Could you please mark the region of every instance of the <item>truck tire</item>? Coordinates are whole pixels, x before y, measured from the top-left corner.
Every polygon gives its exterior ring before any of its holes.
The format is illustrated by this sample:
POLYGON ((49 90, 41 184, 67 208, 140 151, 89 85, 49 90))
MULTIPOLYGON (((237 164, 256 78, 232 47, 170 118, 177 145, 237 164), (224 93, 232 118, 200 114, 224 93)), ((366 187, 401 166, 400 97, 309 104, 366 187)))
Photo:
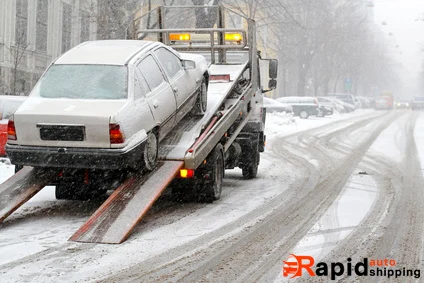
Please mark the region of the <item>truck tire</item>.
POLYGON ((193 109, 193 114, 196 115, 200 115, 198 116, 204 115, 207 109, 207 86, 205 78, 204 78, 199 89, 199 93, 197 97, 197 99, 195 105, 193 109))
POLYGON ((223 146, 219 143, 206 159, 206 163, 208 167, 207 169, 210 173, 210 179, 204 181, 201 199, 205 202, 211 203, 216 200, 220 199, 225 168, 224 155, 223 146))
POLYGON ((256 148, 258 147, 252 147, 250 158, 249 158, 251 162, 250 162, 242 167, 242 175, 244 179, 249 179, 256 178, 258 170, 259 160, 260 162, 260 157, 259 150, 256 148))
POLYGON ((144 148, 143 153, 144 169, 147 171, 151 171, 156 167, 158 154, 158 141, 156 133, 152 131, 148 135, 145 147, 144 148))

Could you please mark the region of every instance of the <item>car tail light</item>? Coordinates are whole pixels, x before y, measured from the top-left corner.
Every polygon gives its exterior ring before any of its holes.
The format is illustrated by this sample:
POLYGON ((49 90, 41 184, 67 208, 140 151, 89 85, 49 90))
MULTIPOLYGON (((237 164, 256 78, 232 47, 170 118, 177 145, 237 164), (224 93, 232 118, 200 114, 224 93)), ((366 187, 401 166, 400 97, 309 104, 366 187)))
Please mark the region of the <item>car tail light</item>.
POLYGON ((110 143, 113 144, 117 144, 124 143, 125 139, 124 135, 120 129, 120 128, 119 124, 110 124, 109 127, 110 139, 110 143))
POLYGON ((193 178, 194 176, 194 170, 192 169, 181 169, 180 172, 180 177, 183 178, 193 178))
POLYGON ((8 123, 7 133, 9 141, 10 140, 17 140, 16 132, 15 127, 14 121, 13 120, 9 120, 8 123))

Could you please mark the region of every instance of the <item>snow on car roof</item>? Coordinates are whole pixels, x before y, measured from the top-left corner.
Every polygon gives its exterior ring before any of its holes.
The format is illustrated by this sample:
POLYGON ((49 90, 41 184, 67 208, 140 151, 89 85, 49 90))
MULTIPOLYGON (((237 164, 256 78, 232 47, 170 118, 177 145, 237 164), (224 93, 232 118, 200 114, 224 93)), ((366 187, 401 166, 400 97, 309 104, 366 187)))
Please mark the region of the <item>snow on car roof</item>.
POLYGON ((91 41, 85 42, 71 49, 61 56, 54 64, 91 64, 114 65, 124 65, 137 53, 143 49, 152 46, 158 45, 160 43, 140 40, 100 40, 98 41, 91 41))

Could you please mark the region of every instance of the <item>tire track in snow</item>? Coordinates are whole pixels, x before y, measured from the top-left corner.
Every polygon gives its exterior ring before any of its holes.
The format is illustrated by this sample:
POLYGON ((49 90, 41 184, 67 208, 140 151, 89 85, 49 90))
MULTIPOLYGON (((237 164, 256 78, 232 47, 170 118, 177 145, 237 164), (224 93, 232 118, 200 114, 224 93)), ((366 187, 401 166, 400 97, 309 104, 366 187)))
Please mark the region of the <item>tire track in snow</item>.
MULTIPOLYGON (((238 233, 195 251, 191 251, 185 247, 185 253, 179 253, 175 250, 151 260, 138 264, 116 276, 107 279, 111 282, 118 280, 133 280, 138 279, 144 281, 164 280, 201 281, 227 281, 252 282, 258 280, 269 270, 274 268, 275 264, 281 263, 281 256, 297 243, 332 202, 346 182, 354 168, 350 169, 352 164, 359 163, 363 155, 382 130, 393 120, 397 118, 397 114, 390 114, 388 120, 387 117, 370 119, 367 123, 376 123, 378 128, 374 133, 370 133, 367 141, 358 146, 335 172, 339 174, 338 178, 328 176, 319 182, 309 179, 309 183, 294 187, 290 195, 286 197, 284 206, 274 207, 271 215, 238 233), (258 262, 258 256, 263 258, 258 262), (379 124, 384 120, 384 125, 379 124), (317 197, 320 201, 316 202, 317 197)), ((319 171, 304 158, 286 152, 284 148, 279 148, 282 156, 289 155, 289 163, 294 160, 309 169, 312 173, 319 174, 319 171)), ((328 137, 333 138, 337 133, 335 132, 328 137)), ((356 127, 355 123, 346 127, 356 127)), ((277 196, 276 200, 281 200, 277 196)), ((210 235, 216 239, 214 235, 210 235)))

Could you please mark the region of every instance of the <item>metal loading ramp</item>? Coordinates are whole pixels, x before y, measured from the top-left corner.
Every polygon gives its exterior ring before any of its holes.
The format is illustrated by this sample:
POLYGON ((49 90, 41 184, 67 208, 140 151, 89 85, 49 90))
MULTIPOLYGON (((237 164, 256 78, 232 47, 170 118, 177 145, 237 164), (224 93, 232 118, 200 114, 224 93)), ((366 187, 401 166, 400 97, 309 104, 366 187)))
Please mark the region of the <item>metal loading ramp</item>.
POLYGON ((11 214, 30 199, 50 182, 52 178, 52 172, 48 170, 35 169, 32 167, 25 167, 4 182, 0 184, 0 223, 2 222, 11 214))
POLYGON ((70 239, 71 241, 95 243, 119 244, 127 239, 133 230, 146 214, 153 204, 159 197, 173 179, 183 165, 183 161, 166 161, 159 162, 157 168, 152 172, 142 175, 141 174, 132 176, 113 192, 109 198, 101 205, 87 221, 87 222, 78 229, 70 239))

